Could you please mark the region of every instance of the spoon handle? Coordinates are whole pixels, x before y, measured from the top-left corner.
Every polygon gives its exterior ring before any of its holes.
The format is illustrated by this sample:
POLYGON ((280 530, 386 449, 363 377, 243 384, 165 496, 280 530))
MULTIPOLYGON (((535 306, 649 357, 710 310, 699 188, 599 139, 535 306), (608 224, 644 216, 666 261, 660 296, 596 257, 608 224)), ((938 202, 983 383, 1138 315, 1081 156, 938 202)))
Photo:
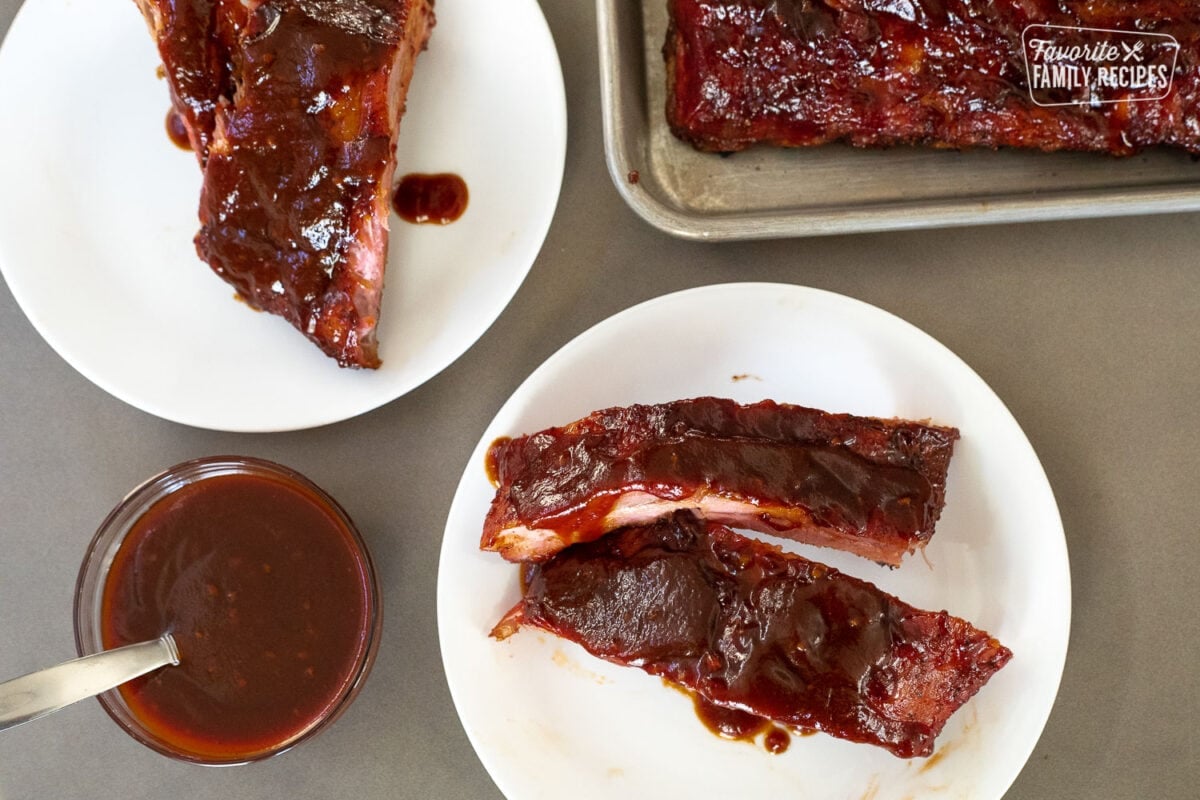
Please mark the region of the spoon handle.
POLYGON ((179 663, 178 651, 172 637, 168 634, 156 640, 134 644, 71 660, 0 684, 0 730, 11 728, 56 711, 65 706, 112 689, 125 682, 165 665, 179 663))

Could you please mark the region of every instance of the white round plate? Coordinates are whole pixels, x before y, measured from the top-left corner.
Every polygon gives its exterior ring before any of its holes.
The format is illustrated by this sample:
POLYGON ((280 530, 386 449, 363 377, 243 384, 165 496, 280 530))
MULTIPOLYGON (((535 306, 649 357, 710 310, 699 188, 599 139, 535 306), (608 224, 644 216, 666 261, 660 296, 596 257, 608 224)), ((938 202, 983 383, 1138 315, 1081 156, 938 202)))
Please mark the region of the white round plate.
POLYGON ((0 269, 18 303, 47 342, 83 375, 118 398, 157 416, 199 427, 238 431, 288 430, 327 424, 373 409, 415 388, 450 364, 484 333, 515 294, 541 247, 555 208, 562 179, 566 141, 565 94, 555 46, 536 0, 459 0, 436 4, 437 21, 427 50, 418 57, 398 146, 397 178, 409 172, 454 172, 466 179, 471 197, 463 218, 447 226, 411 225, 391 217, 391 244, 379 335, 383 367, 377 371, 341 369, 281 318, 251 311, 197 256, 194 247, 201 177, 194 156, 171 145, 163 126, 169 106, 167 83, 156 78, 157 51, 136 6, 127 0, 81 3, 70 0, 26 0, 0 52, 0 269))
POLYGON ((884 311, 842 296, 786 284, 730 284, 689 290, 642 303, 595 326, 555 353, 520 386, 488 427, 464 472, 445 527, 438 582, 438 622, 444 665, 458 713, 483 764, 508 798, 719 797, 787 797, 889 800, 932 797, 999 799, 1025 763, 1048 717, 1062 673, 1069 632, 1070 582, 1064 535, 1055 500, 1036 455, 1007 408, 968 366, 928 335, 884 311), (920 608, 951 611, 995 635, 1015 653, 1010 663, 948 722, 930 759, 901 760, 878 747, 841 741, 826 735, 794 737, 786 753, 772 756, 760 745, 720 740, 700 725, 687 698, 637 669, 619 667, 591 657, 582 648, 533 628, 500 643, 487 636, 493 624, 519 599, 518 568, 477 549, 482 524, 493 490, 484 472, 484 452, 495 437, 533 432, 609 406, 659 402, 703 395, 727 396, 743 403, 767 398, 835 411, 886 417, 927 418, 962 429, 948 477, 947 505, 927 551, 893 571, 844 553, 783 542, 784 547, 871 582, 920 608))

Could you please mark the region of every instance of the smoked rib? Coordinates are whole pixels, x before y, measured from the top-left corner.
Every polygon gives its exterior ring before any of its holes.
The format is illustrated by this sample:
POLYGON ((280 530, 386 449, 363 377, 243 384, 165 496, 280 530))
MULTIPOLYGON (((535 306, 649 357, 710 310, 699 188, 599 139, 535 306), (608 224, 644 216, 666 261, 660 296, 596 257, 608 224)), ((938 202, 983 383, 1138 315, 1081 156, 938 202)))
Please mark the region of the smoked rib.
POLYGON ((1095 151, 1126 155, 1156 144, 1200 150, 1200 4, 1175 0, 1131 0, 1127 2, 1081 2, 1058 0, 668 0, 669 27, 664 48, 667 80, 666 118, 675 135, 706 151, 737 151, 759 142, 785 146, 816 145, 839 140, 858 146, 921 144, 950 148, 999 147, 1095 151), (1033 101, 1022 36, 1029 25, 1054 26, 1055 35, 1070 37, 1079 28, 1169 35, 1179 44, 1177 61, 1163 57, 1171 90, 1161 99, 1143 99, 1156 93, 1129 89, 1104 90, 1106 102, 1040 106, 1033 101))
POLYGON ((658 404, 604 409, 567 425, 493 443, 487 458, 497 489, 484 524, 481 546, 513 561, 544 560, 572 543, 591 540, 624 525, 645 523, 677 509, 692 509, 710 520, 847 551, 893 566, 929 541, 944 503, 946 475, 958 430, 914 422, 836 414, 768 400, 745 406, 726 399, 707 397, 658 404))
POLYGON ((396 139, 416 56, 425 46, 434 19, 430 0, 137 0, 158 46, 174 107, 184 124, 204 174, 196 245, 199 256, 251 306, 283 317, 342 366, 378 367, 377 332, 387 252, 389 201, 396 139))
POLYGON ((497 625, 491 635, 502 640, 529 624, 580 644, 593 655, 660 676, 718 706, 748 711, 796 730, 820 730, 840 738, 877 745, 900 757, 929 756, 946 720, 1010 660, 1011 652, 990 635, 947 613, 921 611, 863 581, 703 521, 686 511, 647 526, 626 528, 593 542, 575 545, 545 563, 525 565, 524 597, 497 625))

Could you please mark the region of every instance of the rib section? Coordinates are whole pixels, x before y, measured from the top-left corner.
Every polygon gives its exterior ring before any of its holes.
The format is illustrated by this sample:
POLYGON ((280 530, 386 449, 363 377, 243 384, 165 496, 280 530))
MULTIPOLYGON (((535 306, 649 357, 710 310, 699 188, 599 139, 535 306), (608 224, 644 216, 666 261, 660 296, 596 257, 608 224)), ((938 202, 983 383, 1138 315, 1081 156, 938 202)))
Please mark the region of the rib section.
MULTIPOLYGON (((1200 150, 1200 4, 1170 0, 1134 0, 1130 2, 1079 2, 1060 0, 668 0, 669 26, 664 48, 667 82, 666 118, 675 135, 706 151, 737 151, 759 142, 785 146, 805 146, 837 141, 868 147, 913 144, 952 148, 997 147, 1092 151, 1127 155, 1154 144, 1200 150), (1031 26, 1064 47, 1087 42, 1116 47, 1109 63, 1096 64, 1083 58, 1066 65, 1073 79, 1092 82, 1075 94, 1060 89, 1036 103, 1031 87, 1030 59, 1023 36, 1031 26), (1131 76, 1128 85, 1106 86, 1099 69, 1122 75, 1130 65, 1146 66, 1167 87, 1150 91, 1131 76), (1118 44, 1137 50, 1131 57, 1118 44)), ((1034 66, 1060 69, 1058 62, 1034 66)))
POLYGON ((487 465, 497 488, 484 524, 481 546, 513 561, 543 560, 573 543, 593 540, 618 527, 647 523, 681 508, 693 511, 710 520, 854 553, 890 566, 928 543, 944 504, 946 476, 958 430, 923 423, 837 414, 768 400, 744 406, 728 399, 706 397, 653 405, 638 405, 601 410, 568 425, 492 443, 487 465))
POLYGON ((502 640, 528 624, 580 644, 593 655, 664 678, 715 705, 760 716, 798 731, 820 730, 842 739, 881 746, 899 757, 929 756, 946 721, 1011 659, 1011 652, 987 633, 952 615, 919 610, 870 584, 703 521, 686 511, 648 525, 626 528, 593 542, 573 546, 544 563, 524 566, 524 598, 498 623, 491 635, 502 640))

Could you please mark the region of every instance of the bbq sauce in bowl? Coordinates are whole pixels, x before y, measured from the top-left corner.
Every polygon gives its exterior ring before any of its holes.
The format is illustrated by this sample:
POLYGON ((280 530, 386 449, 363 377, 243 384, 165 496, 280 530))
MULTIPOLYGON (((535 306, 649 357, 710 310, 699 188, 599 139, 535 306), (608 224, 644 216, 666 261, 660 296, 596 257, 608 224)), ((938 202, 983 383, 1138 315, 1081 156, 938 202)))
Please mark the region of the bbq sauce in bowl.
POLYGON ((81 653, 172 633, 180 649, 180 666, 147 675, 101 697, 101 704, 136 739, 169 756, 209 764, 243 763, 274 755, 317 733, 340 715, 354 697, 373 661, 381 620, 378 591, 370 559, 349 518, 326 493, 290 469, 255 459, 215 458, 182 464, 137 489, 102 526, 82 570, 76 601, 77 642, 81 653))

